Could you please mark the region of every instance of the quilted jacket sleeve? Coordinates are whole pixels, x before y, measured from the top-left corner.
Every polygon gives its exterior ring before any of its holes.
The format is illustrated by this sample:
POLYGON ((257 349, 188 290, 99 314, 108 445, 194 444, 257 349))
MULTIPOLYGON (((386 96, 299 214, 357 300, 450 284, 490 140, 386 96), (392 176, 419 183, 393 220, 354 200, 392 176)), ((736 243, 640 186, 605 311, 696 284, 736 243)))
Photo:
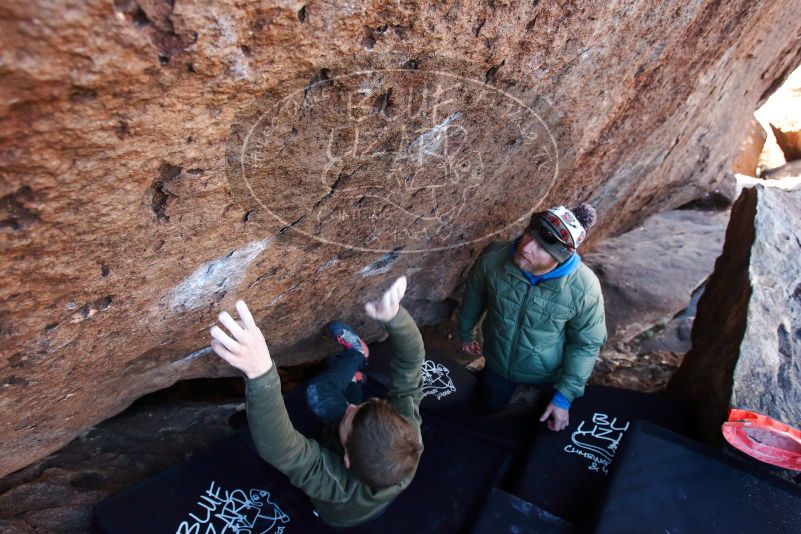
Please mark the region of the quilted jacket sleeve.
POLYGON ((341 459, 334 456, 332 452, 321 447, 317 441, 306 438, 294 428, 288 416, 281 393, 280 377, 274 364, 269 371, 259 377, 252 379, 245 379, 246 385, 247 416, 253 440, 259 454, 263 459, 288 477, 291 483, 313 498, 333 502, 344 502, 351 496, 346 489, 347 476, 341 459))
POLYGON ((391 368, 391 381, 388 391, 388 399, 391 406, 402 415, 411 420, 418 429, 422 421, 419 409, 419 405, 423 397, 422 367, 425 357, 425 352, 422 336, 412 317, 405 308, 401 307, 396 316, 385 325, 390 335, 390 342, 393 354, 390 364, 391 368))
POLYGON ((486 300, 486 285, 485 276, 486 270, 484 265, 482 259, 487 250, 485 249, 474 264, 469 273, 461 306, 459 311, 457 327, 457 333, 461 342, 473 342, 476 338, 476 327, 484 311, 486 300))
POLYGON ((580 311, 574 318, 567 322, 565 332, 566 338, 565 351, 562 369, 562 374, 555 387, 570 402, 583 395, 585 385, 592 371, 601 347, 607 339, 603 298, 599 285, 585 296, 580 311))

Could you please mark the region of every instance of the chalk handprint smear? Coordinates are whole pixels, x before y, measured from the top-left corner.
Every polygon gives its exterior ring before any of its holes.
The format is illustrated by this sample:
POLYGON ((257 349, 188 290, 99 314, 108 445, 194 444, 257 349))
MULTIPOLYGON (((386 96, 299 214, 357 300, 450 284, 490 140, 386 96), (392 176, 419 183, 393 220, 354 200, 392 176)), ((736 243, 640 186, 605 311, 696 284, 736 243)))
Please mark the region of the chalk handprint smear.
POLYGON ((197 503, 200 510, 196 513, 188 513, 190 519, 180 522, 175 534, 284 534, 285 525, 290 522, 290 517, 271 501, 269 492, 262 489, 252 489, 247 492, 238 488, 232 491, 222 490, 213 480, 209 487, 200 497, 197 503))

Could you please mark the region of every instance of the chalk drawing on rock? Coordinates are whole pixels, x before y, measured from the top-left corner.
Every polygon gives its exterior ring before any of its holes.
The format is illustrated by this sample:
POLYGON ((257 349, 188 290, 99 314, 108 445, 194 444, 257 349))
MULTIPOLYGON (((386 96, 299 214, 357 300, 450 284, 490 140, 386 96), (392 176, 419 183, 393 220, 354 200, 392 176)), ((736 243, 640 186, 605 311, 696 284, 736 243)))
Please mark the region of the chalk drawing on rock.
POLYGON ((260 96, 235 119, 225 153, 231 194, 246 212, 256 208, 271 217, 263 219, 272 231, 288 231, 325 244, 366 252, 388 254, 403 244, 402 254, 447 250, 484 241, 526 222, 538 206, 529 199, 544 199, 557 180, 561 163, 553 127, 561 130, 558 111, 543 96, 533 96, 524 83, 488 84, 480 65, 465 65, 450 58, 427 58, 425 68, 406 69, 407 59, 390 55, 351 59, 326 67, 307 81, 260 96), (474 207, 488 202, 503 203, 505 215, 475 222, 474 207), (287 189, 292 195, 274 195, 287 189), (514 94, 504 89, 515 86, 514 94))
MULTIPOLYGON (((331 130, 326 151, 328 161, 321 175, 321 179, 325 202, 318 202, 315 217, 318 225, 336 218, 342 225, 347 222, 374 225, 381 219, 406 220, 412 226, 396 225, 393 229, 397 234, 390 240, 401 241, 410 237, 416 240, 434 238, 447 239, 457 223, 458 218, 484 181, 484 165, 481 152, 468 146, 471 136, 464 126, 457 124, 463 113, 456 111, 437 124, 426 124, 412 132, 405 131, 385 141, 393 149, 365 154, 358 144, 376 136, 374 132, 364 131, 365 124, 350 116, 351 124, 331 130), (372 165, 381 167, 380 180, 360 180, 359 177, 372 165), (412 141, 408 138, 411 134, 419 134, 412 141), (340 199, 336 202, 331 202, 334 194, 340 199), (350 208, 343 211, 343 203, 350 208)), ((389 238, 390 228, 383 231, 384 239, 389 238)))
POLYGON ((447 367, 430 360, 425 360, 422 365, 423 387, 423 393, 424 397, 432 395, 439 399, 449 395, 454 392, 456 388, 451 378, 447 367))
POLYGON ((238 488, 232 491, 222 490, 213 480, 209 487, 200 497, 197 503, 202 512, 188 514, 190 519, 180 522, 175 534, 283 534, 290 517, 271 501, 269 492, 262 489, 252 489, 247 492, 238 488))
POLYGON ((571 443, 565 446, 564 451, 571 454, 576 454, 585 458, 590 462, 589 470, 606 474, 617 450, 619 443, 629 426, 629 422, 619 423, 617 418, 611 418, 605 413, 594 413, 590 424, 585 420, 581 421, 571 436, 571 443))

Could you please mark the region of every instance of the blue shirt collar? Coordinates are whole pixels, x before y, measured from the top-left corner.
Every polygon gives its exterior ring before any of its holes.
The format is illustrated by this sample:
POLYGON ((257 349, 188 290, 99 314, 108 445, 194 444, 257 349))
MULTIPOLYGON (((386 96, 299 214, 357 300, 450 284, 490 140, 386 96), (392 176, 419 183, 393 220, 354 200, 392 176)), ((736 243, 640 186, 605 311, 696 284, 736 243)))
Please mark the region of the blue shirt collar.
MULTIPOLYGON (((581 256, 575 251, 569 259, 562 263, 547 273, 540 275, 535 275, 518 267, 525 278, 533 285, 535 285, 542 281, 558 278, 571 274, 577 270, 581 262, 581 256)), ((515 240, 510 248, 510 255, 513 259, 520 238, 515 240)))

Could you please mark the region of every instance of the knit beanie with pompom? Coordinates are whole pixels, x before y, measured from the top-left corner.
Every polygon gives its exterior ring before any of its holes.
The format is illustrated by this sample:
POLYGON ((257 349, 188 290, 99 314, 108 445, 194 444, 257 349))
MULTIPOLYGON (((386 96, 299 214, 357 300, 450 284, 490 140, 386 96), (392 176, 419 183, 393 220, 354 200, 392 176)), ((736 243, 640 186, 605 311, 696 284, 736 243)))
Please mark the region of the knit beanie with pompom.
POLYGON ((560 263, 566 261, 586 238, 587 230, 597 222, 597 214, 595 208, 590 203, 583 203, 570 209, 560 205, 535 214, 532 218, 528 231, 552 257, 560 263))

